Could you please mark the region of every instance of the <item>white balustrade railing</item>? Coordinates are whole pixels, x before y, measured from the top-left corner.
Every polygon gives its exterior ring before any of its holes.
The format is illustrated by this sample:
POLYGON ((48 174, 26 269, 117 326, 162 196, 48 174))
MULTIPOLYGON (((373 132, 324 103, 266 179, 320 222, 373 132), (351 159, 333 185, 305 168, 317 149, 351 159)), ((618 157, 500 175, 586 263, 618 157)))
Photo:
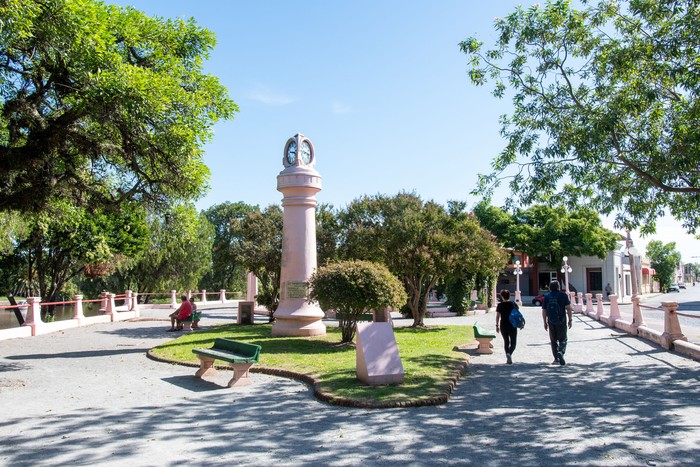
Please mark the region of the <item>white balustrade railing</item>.
MULTIPOLYGON (((83 295, 76 295, 73 300, 54 302, 42 302, 40 297, 27 297, 27 304, 0 306, 0 311, 13 311, 17 309, 26 310, 26 317, 20 326, 7 329, 0 329, 0 340, 10 338, 34 336, 59 331, 64 329, 103 322, 123 321, 140 316, 141 309, 146 307, 151 308, 177 308, 177 291, 173 290, 168 293, 142 293, 128 290, 123 294, 116 294, 104 291, 98 299, 86 300, 83 295), (46 322, 41 318, 41 308, 48 306, 70 306, 73 305, 73 313, 70 319, 46 322), (138 303, 139 294, 144 297, 157 295, 162 296, 170 296, 170 303, 166 305, 138 303), (95 316, 84 316, 84 303, 97 303, 99 307, 99 314, 95 316), (121 305, 116 304, 121 301, 121 305)), ((206 290, 194 293, 190 290, 186 294, 190 296, 198 294, 203 304, 218 302, 224 304, 230 301, 226 298, 227 291, 222 289, 218 292, 211 292, 218 300, 208 300, 206 290)))

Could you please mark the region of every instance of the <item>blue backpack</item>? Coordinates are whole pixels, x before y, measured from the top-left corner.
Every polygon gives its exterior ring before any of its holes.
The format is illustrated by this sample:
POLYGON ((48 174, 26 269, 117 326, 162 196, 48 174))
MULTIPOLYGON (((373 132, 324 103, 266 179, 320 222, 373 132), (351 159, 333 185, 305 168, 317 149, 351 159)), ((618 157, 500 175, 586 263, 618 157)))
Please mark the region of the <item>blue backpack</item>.
POLYGON ((525 325, 525 320, 522 314, 519 310, 517 306, 514 306, 510 313, 509 320, 511 324, 514 328, 523 329, 525 325))

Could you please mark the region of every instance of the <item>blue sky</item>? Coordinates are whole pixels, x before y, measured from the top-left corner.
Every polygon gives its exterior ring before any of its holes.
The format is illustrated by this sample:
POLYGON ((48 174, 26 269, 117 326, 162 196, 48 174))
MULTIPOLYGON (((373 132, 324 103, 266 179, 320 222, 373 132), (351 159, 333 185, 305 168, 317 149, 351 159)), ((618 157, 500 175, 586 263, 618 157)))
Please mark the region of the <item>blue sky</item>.
MULTIPOLYGON (((471 207, 478 199, 470 194, 479 173, 489 172, 491 158, 503 148, 498 117, 510 109, 509 102, 492 98, 489 87, 473 87, 468 80, 466 56, 459 51, 459 42, 473 35, 490 44, 495 40, 494 18, 506 16, 516 5, 536 3, 507 0, 356 0, 343 2, 332 0, 227 0, 123 0, 106 2, 133 6, 151 16, 195 18, 198 24, 214 32, 218 42, 205 69, 219 78, 241 110, 235 119, 217 124, 212 142, 207 145, 205 160, 212 173, 210 193, 196 204, 201 209, 226 201, 241 201, 262 206, 281 203, 281 194, 276 191, 276 176, 282 169, 282 151, 287 139, 300 131, 314 142, 317 169, 323 178, 323 189, 317 196, 318 201, 342 207, 364 194, 414 191, 422 197, 443 203, 449 200, 466 200, 471 207)), ((700 242, 683 233, 678 224, 669 219, 659 222, 659 234, 650 238, 676 242, 686 261, 700 254, 700 242)), ((642 249, 649 239, 635 238, 642 249)))

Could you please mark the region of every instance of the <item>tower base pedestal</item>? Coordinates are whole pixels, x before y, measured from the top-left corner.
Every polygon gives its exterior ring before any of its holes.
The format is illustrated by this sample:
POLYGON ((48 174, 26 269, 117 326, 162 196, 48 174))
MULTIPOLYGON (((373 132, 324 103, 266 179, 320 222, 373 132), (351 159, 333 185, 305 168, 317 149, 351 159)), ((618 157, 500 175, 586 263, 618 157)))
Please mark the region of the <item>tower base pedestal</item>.
POLYGON ((274 314, 275 318, 272 328, 272 336, 318 336, 326 334, 326 326, 322 321, 324 314, 322 310, 317 306, 305 303, 298 309, 281 304, 274 314))

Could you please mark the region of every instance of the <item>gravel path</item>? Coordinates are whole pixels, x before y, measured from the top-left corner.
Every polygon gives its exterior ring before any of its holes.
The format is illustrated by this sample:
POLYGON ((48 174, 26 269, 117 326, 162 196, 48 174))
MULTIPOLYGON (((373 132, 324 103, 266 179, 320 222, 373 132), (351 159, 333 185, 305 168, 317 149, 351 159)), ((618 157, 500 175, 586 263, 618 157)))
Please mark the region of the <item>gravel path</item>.
MULTIPOLYGON (((0 341, 0 439, 0 464, 9 466, 78 465, 160 466, 179 465, 436 465, 445 463, 463 465, 697 465, 700 454, 700 364, 578 315, 570 335, 566 367, 553 366, 547 337, 536 308, 524 308, 527 326, 520 334, 513 365, 506 365, 501 338, 495 339, 494 355, 471 356, 472 364, 447 404, 433 407, 382 410, 354 409, 332 406, 315 400, 309 387, 298 381, 252 373, 253 385, 236 389, 225 388, 230 372, 221 372, 215 380, 195 380, 193 368, 155 362, 144 357, 147 350, 172 338, 165 321, 143 321, 95 325, 37 337, 0 341)), ((458 318, 436 318, 427 322, 469 325, 477 319, 484 327, 493 328, 493 314, 458 318)), ((233 320, 232 309, 212 308, 205 310, 203 323, 214 324, 233 320)))

